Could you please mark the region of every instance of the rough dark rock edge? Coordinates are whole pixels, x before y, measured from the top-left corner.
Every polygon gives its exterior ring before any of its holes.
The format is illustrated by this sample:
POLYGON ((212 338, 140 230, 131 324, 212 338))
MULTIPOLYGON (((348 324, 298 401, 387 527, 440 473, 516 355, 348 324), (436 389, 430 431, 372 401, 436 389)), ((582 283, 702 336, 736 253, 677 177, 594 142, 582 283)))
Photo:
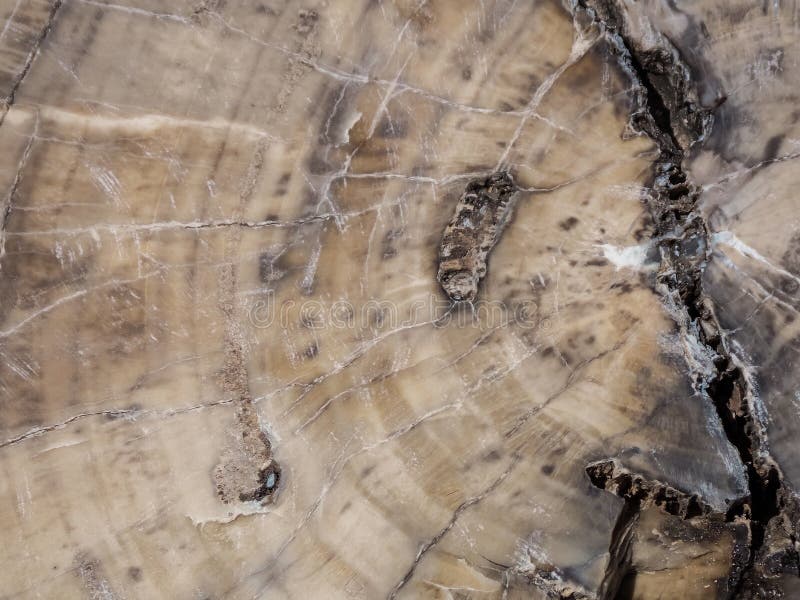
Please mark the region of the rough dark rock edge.
POLYGON ((685 519, 711 514, 715 510, 698 495, 683 491, 658 480, 651 480, 640 474, 631 472, 614 459, 608 459, 591 463, 586 468, 586 472, 595 487, 611 492, 642 509, 652 506, 657 506, 667 513, 685 519))
MULTIPOLYGON (((681 164, 693 146, 707 138, 713 125, 712 110, 701 106, 691 80, 690 71, 677 50, 665 36, 656 33, 657 41, 645 48, 629 35, 625 12, 615 0, 572 0, 570 7, 578 27, 600 27, 620 65, 634 87, 634 105, 629 126, 634 133, 648 135, 656 144, 660 153, 654 164, 654 181, 647 205, 654 223, 654 236, 661 254, 661 263, 655 286, 683 334, 695 337, 713 358, 709 371, 692 369, 694 389, 713 405, 728 439, 736 449, 746 470, 749 494, 731 504, 727 516, 728 521, 746 524, 749 529, 749 548, 746 562, 734 556, 727 587, 729 597, 773 597, 781 592, 771 577, 785 572, 798 574, 797 518, 800 513, 795 497, 785 486, 780 468, 770 455, 764 426, 755 410, 757 399, 742 360, 734 355, 716 317, 713 301, 704 293, 702 279, 704 268, 710 258, 709 230, 696 208, 701 192, 688 178, 681 164)), ((619 532, 615 529, 609 554, 624 568, 624 559, 619 561, 621 536, 631 528, 636 516, 631 516, 619 532)), ((604 581, 603 597, 612 597, 616 593, 611 583, 604 581)), ((607 577, 619 582, 622 577, 607 573, 607 577)))
MULTIPOLYGON (((597 596, 604 599, 617 597, 625 577, 635 570, 633 564, 633 546, 641 512, 652 507, 656 507, 665 513, 685 520, 699 518, 701 523, 708 525, 712 520, 721 523, 725 517, 704 501, 699 495, 680 490, 666 483, 648 478, 641 474, 632 472, 624 467, 615 459, 608 459, 590 463, 586 468, 586 473, 594 486, 617 495, 625 501, 615 525, 609 547, 609 560, 597 596)), ((724 582, 721 587, 727 591, 728 582, 724 582)))
POLYGON ((499 171, 488 176, 469 182, 457 205, 455 212, 443 234, 439 252, 438 281, 450 299, 455 302, 472 302, 477 295, 479 283, 486 274, 489 253, 498 242, 512 211, 517 190, 511 174, 505 171, 499 171))

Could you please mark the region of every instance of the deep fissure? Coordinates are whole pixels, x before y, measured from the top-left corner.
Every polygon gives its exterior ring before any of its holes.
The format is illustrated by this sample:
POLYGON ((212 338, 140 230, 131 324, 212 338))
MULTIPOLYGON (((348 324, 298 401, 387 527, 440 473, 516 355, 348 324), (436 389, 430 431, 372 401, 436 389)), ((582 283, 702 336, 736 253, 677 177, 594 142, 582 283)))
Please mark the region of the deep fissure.
MULTIPOLYGON (((705 138, 711 127, 711 111, 693 104, 687 97, 688 69, 676 60, 677 52, 674 48, 643 51, 626 35, 623 15, 611 0, 579 0, 574 10, 587 12, 593 22, 605 30, 621 66, 638 89, 638 105, 630 120, 634 129, 651 137, 658 146, 659 156, 654 165, 654 182, 648 208, 654 223, 654 238, 661 251, 661 268, 656 279, 667 306, 685 313, 685 326, 713 356, 713 371, 710 376, 694 372, 696 388, 712 402, 727 439, 736 450, 746 471, 749 494, 730 503, 725 520, 747 522, 750 531, 749 552, 746 564, 731 584, 730 597, 740 594, 748 578, 754 577, 753 566, 764 545, 768 524, 784 510, 786 494, 781 473, 766 451, 766 441, 752 409, 753 394, 747 379, 728 349, 727 340, 718 323, 711 300, 704 294, 702 278, 706 262, 710 258, 708 229, 704 220, 696 211, 700 192, 689 180, 682 167, 682 162, 689 147, 705 138), (691 121, 685 119, 684 139, 688 137, 689 144, 682 147, 673 122, 674 115, 669 105, 680 101, 682 113, 694 116, 691 121), (683 82, 684 87, 677 89, 675 81, 683 82)), ((790 548, 781 559, 798 564, 797 552, 790 548)), ((598 488, 606 482, 596 481, 598 488)))
POLYGON ((631 67, 638 77, 646 92, 647 102, 649 109, 649 113, 658 129, 669 136, 677 149, 678 145, 673 132, 671 122, 671 114, 663 99, 654 86, 641 62, 636 57, 633 53, 630 53, 630 59, 631 67))

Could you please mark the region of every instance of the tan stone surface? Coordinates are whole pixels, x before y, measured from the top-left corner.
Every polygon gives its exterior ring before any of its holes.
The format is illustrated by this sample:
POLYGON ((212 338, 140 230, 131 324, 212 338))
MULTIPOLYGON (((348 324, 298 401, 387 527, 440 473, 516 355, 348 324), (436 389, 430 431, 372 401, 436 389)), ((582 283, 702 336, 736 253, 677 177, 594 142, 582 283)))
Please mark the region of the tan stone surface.
MULTIPOLYGON (((719 517, 682 520, 653 508, 643 511, 634 536, 635 597, 656 598, 668 572, 686 597, 713 597, 730 575, 736 536, 720 515, 747 492, 744 469, 710 404, 692 388, 691 349, 653 287, 659 260, 646 203, 657 148, 648 137, 630 135, 631 85, 596 30, 577 26, 558 2, 480 1, 187 2, 70 0, 57 5, 10 0, 0 3, 3 91, 15 89, 0 129, 2 206, 6 206, 0 263, 0 358, 0 598, 544 598, 555 594, 602 595, 622 499, 593 487, 584 470, 591 461, 614 457, 638 473, 700 496, 719 517), (450 307, 436 279, 440 239, 469 180, 510 169, 520 189, 512 217, 491 255, 476 307, 450 307)), ((690 172, 705 186, 725 172, 712 144, 693 159, 690 172)), ((787 188, 775 181, 773 223, 785 223, 787 188)), ((785 247, 791 234, 775 225, 774 252, 753 242, 768 259, 785 247)), ((758 235, 758 216, 745 216, 736 236, 758 235)), ((705 207, 723 204, 711 189, 705 207)))

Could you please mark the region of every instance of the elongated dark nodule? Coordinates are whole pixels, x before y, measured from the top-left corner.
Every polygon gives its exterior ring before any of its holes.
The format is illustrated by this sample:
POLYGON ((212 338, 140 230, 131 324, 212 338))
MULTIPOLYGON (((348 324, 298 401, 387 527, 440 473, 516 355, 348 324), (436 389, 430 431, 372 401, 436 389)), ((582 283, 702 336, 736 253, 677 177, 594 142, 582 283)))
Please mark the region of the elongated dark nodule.
POLYGON ((475 180, 469 183, 459 201, 453 217, 443 233, 439 254, 438 281, 452 301, 472 301, 476 297, 480 280, 486 275, 488 255, 497 243, 512 211, 516 190, 512 176, 506 171, 495 173, 484 179, 475 180))

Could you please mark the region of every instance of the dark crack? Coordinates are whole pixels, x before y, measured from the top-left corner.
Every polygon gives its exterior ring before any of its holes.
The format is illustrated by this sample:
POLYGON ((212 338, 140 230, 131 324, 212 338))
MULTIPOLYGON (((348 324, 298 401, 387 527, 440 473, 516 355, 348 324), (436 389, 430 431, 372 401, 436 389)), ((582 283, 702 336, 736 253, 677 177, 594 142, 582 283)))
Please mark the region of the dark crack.
POLYGON ((37 55, 42 44, 52 29, 58 15, 59 10, 62 6, 63 0, 55 0, 50 11, 47 22, 36 39, 32 49, 28 55, 22 69, 13 82, 10 90, 3 102, 4 105, 2 114, 0 116, 0 126, 3 124, 6 114, 15 101, 17 92, 20 86, 26 77, 37 55))
POLYGON ((613 530, 609 547, 609 559, 597 594, 597 598, 606 599, 615 598, 625 578, 633 569, 633 543, 641 512, 639 506, 632 502, 626 501, 618 517, 613 530))
POLYGON ((455 525, 463 513, 471 507, 480 503, 500 486, 519 462, 519 456, 515 455, 508 468, 504 471, 486 488, 479 494, 463 501, 454 511, 447 524, 429 540, 421 545, 413 562, 404 575, 389 594, 387 600, 392 600, 397 597, 398 592, 411 580, 417 567, 426 554, 438 544, 455 525))
MULTIPOLYGON (((703 272, 711 257, 708 228, 697 207, 701 190, 691 182, 681 163, 691 148, 706 139, 713 125, 712 110, 701 106, 688 69, 670 40, 658 33, 644 41, 633 39, 628 30, 627 16, 615 0, 575 0, 573 10, 578 26, 600 27, 634 88, 634 107, 629 126, 635 133, 649 136, 657 145, 660 153, 654 164, 654 182, 647 203, 654 225, 654 237, 662 256, 655 286, 683 335, 699 341, 710 363, 691 367, 694 389, 714 407, 729 442, 735 448, 746 471, 749 493, 729 506, 727 521, 746 524, 749 529, 749 551, 745 562, 732 557, 732 573, 736 578, 728 596, 762 596, 776 592, 769 578, 784 572, 798 573, 798 554, 795 540, 798 509, 793 496, 785 486, 780 469, 770 455, 764 427, 755 412, 756 396, 741 361, 730 351, 730 344, 716 317, 714 304, 703 288, 703 272)), ((691 494, 678 502, 681 493, 663 484, 654 485, 629 474, 615 477, 616 468, 605 463, 588 467, 595 484, 610 485, 634 507, 661 493, 664 508, 672 514, 670 507, 684 514, 707 509, 691 494), (689 510, 688 498, 695 498, 689 510)), ((624 569, 624 548, 620 548, 617 532, 609 554, 624 569)), ((607 579, 619 580, 616 574, 607 574, 607 579)))
MULTIPOLYGON (((44 40, 52 29, 62 4, 62 0, 55 0, 50 11, 47 22, 36 39, 32 48, 27 57, 22 69, 13 82, 8 94, 3 100, 2 112, 0 114, 0 127, 4 123, 5 117, 15 101, 17 92, 28 73, 35 59, 44 40)), ((30 153, 35 135, 32 136, 24 153, 23 159, 7 196, 7 200, 0 216, 0 235, 4 235, 11 215, 14 197, 22 176, 22 170, 30 153)), ((5 240, 0 237, 0 258, 4 253, 5 240)))

